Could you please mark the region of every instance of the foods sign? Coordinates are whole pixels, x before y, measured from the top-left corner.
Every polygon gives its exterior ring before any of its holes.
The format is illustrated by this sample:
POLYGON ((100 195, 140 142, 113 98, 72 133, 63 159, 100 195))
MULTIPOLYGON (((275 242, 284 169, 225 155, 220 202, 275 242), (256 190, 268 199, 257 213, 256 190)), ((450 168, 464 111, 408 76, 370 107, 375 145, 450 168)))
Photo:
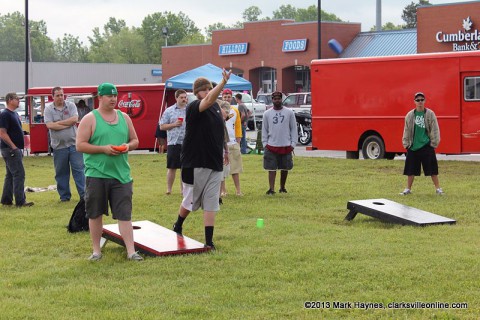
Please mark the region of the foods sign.
POLYGON ((462 26, 463 30, 459 30, 457 33, 445 33, 441 31, 436 33, 436 41, 440 43, 452 43, 452 47, 453 51, 470 51, 479 50, 480 44, 480 30, 474 29, 473 27, 474 25, 470 17, 468 17, 462 21, 462 26))
POLYGON ((293 52, 306 51, 307 47, 307 39, 295 39, 293 40, 284 40, 283 43, 282 48, 282 52, 293 52))

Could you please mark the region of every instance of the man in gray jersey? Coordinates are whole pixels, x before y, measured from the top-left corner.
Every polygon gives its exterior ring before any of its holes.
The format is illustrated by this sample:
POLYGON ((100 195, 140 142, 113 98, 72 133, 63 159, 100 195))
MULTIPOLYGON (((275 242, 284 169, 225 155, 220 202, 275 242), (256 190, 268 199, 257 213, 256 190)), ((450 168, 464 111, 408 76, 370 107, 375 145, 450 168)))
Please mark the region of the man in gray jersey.
POLYGON ((266 111, 263 116, 262 133, 262 142, 264 149, 264 169, 269 171, 269 189, 265 194, 270 195, 275 194, 275 187, 276 171, 281 170, 280 186, 279 193, 287 193, 285 186, 289 170, 293 169, 293 162, 292 153, 297 142, 298 138, 295 115, 292 110, 282 106, 282 93, 278 91, 272 93, 273 108, 266 111))
POLYGON ((50 132, 51 144, 53 151, 55 173, 55 177, 57 184, 57 190, 62 202, 70 201, 71 196, 70 185, 70 169, 80 198, 84 198, 85 188, 85 181, 83 155, 76 150, 76 142, 78 114, 77 107, 73 102, 65 101, 63 88, 57 87, 53 87, 52 92, 53 102, 46 106, 44 114, 45 123, 50 132))

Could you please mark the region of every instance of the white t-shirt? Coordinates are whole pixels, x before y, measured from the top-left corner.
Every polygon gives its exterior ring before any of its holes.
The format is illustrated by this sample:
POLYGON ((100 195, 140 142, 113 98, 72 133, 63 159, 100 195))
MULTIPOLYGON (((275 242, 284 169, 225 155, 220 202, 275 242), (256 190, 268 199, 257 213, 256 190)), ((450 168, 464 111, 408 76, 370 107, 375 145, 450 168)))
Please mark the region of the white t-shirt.
POLYGON ((226 126, 229 137, 229 142, 226 144, 228 145, 232 145, 238 143, 236 142, 235 131, 235 125, 238 115, 232 107, 229 112, 229 117, 230 117, 226 122, 226 126))

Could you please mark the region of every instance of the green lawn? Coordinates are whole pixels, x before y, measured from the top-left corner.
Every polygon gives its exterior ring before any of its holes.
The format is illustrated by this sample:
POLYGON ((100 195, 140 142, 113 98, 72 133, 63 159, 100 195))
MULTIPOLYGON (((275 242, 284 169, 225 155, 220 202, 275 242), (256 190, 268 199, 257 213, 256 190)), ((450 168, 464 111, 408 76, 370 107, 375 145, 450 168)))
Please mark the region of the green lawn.
MULTIPOLYGON (((437 196, 430 178, 420 177, 414 183, 412 196, 403 197, 397 194, 404 189, 403 161, 367 161, 297 157, 287 184, 288 194, 264 195, 268 188, 267 173, 262 170, 262 156, 248 155, 244 157, 245 174, 240 175, 244 197, 228 195, 217 217, 215 233, 216 253, 155 258, 149 257, 139 263, 126 261, 124 248, 112 242, 107 243, 102 261, 93 263, 86 260, 92 250, 88 233, 69 234, 65 229, 78 196, 69 203, 60 203, 56 192, 28 193, 28 200, 36 202, 34 207, 21 209, 0 207, 0 307, 0 319, 280 319, 476 319, 480 313, 479 268, 479 228, 480 224, 478 186, 480 166, 477 162, 440 161, 440 181, 446 196, 437 196), (351 222, 344 221, 348 200, 385 198, 458 220, 456 225, 416 227, 387 224, 360 214, 351 222), (468 303, 467 309, 390 309, 388 303, 415 302, 468 303), (385 308, 367 310, 354 302, 383 304, 385 308), (315 302, 322 309, 304 309, 304 302, 315 302), (265 219, 265 229, 256 228, 257 217, 265 219), (336 302, 350 302, 353 308, 341 309, 336 302)), ((130 155, 134 181, 134 221, 146 219, 169 228, 175 220, 181 199, 177 180, 171 197, 165 195, 165 155, 130 155)), ((27 157, 25 161, 28 187, 45 187, 55 183, 52 157, 27 157)), ((196 211, 184 223, 184 235, 204 242, 202 214, 196 211)), ((233 184, 230 178, 227 184, 229 193, 233 194, 233 184)), ((115 223, 109 216, 105 223, 115 223)))

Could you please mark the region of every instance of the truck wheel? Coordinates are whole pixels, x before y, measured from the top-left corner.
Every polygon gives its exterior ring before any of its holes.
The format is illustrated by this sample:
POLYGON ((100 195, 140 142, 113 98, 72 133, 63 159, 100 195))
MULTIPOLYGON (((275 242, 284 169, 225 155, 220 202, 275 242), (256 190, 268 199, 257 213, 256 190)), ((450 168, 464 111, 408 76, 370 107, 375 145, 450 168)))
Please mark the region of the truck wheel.
POLYGON ((359 159, 359 151, 346 151, 346 159, 359 159))
POLYGON ((254 125, 253 121, 248 121, 247 124, 248 129, 250 130, 254 130, 255 128, 254 129, 254 125))
POLYGON ((385 154, 385 149, 384 144, 382 140, 379 136, 375 135, 371 135, 373 136, 368 136, 364 141, 362 147, 362 154, 364 159, 380 159, 384 158, 385 154))

